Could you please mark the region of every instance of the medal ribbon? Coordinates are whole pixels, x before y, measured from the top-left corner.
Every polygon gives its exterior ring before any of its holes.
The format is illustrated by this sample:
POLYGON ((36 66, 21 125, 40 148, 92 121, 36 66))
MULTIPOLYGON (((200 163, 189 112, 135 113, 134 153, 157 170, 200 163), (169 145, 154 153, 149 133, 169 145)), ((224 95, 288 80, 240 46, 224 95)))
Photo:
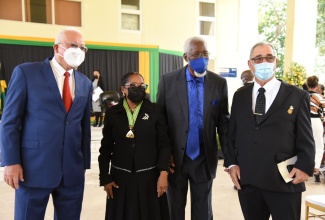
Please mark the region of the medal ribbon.
POLYGON ((133 113, 134 114, 132 114, 130 109, 127 103, 126 99, 124 99, 123 102, 123 107, 125 108, 127 115, 129 126, 130 130, 132 130, 132 128, 133 128, 137 117, 141 106, 142 105, 142 101, 140 104, 138 104, 133 113))

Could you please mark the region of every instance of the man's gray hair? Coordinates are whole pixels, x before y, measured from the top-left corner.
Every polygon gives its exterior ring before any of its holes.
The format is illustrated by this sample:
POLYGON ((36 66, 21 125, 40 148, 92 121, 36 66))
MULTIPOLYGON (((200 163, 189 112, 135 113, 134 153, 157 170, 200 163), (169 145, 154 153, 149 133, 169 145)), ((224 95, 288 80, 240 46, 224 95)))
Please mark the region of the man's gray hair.
POLYGON ((194 42, 203 42, 205 46, 205 48, 207 48, 207 44, 205 40, 201 37, 195 36, 196 37, 191 37, 186 40, 184 44, 184 53, 186 53, 190 52, 191 43, 194 42))
POLYGON ((73 27, 67 27, 63 29, 57 34, 57 35, 55 39, 55 44, 60 43, 62 43, 63 38, 65 37, 65 33, 67 32, 74 31, 72 32, 77 32, 81 34, 81 32, 77 29, 73 27))
POLYGON ((271 43, 265 42, 261 42, 257 43, 251 48, 250 53, 249 59, 253 58, 252 57, 252 54, 255 48, 258 46, 268 45, 269 46, 272 48, 274 56, 277 56, 276 50, 275 50, 273 45, 271 43))

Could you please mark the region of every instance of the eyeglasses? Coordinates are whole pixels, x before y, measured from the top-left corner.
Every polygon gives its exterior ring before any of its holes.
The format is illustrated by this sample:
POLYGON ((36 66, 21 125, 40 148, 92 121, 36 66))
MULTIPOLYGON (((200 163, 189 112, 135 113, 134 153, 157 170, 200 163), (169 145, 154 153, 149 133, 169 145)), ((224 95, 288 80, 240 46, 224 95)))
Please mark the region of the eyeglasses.
POLYGON ((209 58, 210 53, 208 52, 205 52, 201 53, 191 53, 193 54, 187 53, 194 58, 200 58, 202 56, 205 58, 209 58))
POLYGON ((57 43, 60 44, 65 44, 69 46, 69 48, 79 48, 86 53, 88 50, 88 48, 86 46, 82 45, 78 45, 78 44, 74 42, 70 42, 68 43, 57 43))
POLYGON ((136 88, 140 87, 146 90, 148 87, 148 85, 143 83, 140 85, 139 85, 136 83, 131 83, 129 84, 125 84, 124 86, 126 89, 126 85, 127 86, 131 88, 136 88))
POLYGON ((254 63, 258 64, 262 63, 265 58, 266 62, 270 63, 274 62, 275 58, 275 56, 267 55, 269 56, 261 57, 257 57, 249 59, 254 61, 254 63))

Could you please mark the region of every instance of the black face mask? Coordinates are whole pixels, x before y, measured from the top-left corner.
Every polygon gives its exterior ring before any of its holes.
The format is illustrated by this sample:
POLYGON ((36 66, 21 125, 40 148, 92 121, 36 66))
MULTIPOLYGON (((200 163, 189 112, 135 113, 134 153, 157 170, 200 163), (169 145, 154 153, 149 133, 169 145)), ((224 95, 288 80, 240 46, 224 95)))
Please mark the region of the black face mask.
POLYGON ((141 87, 129 87, 128 90, 128 95, 127 97, 131 102, 136 103, 136 104, 141 102, 145 98, 146 92, 145 94, 145 89, 141 87))

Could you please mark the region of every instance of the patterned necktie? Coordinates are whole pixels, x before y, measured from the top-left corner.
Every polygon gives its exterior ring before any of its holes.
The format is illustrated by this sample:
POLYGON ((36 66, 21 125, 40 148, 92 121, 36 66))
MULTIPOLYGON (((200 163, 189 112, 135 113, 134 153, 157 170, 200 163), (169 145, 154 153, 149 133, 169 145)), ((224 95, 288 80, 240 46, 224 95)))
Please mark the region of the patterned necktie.
POLYGON ((70 109, 72 104, 72 98, 70 90, 69 80, 70 74, 69 72, 66 72, 64 73, 65 77, 63 89, 63 93, 62 96, 64 104, 66 108, 66 110, 68 113, 70 109))
POLYGON ((186 154, 193 160, 197 158, 199 156, 200 152, 199 130, 199 123, 198 119, 199 115, 199 108, 198 95, 197 84, 197 80, 192 80, 190 84, 191 84, 190 94, 189 107, 191 110, 193 114, 190 115, 189 120, 189 129, 187 143, 186 154))
POLYGON ((258 91, 259 91, 259 93, 256 100, 255 111, 255 119, 257 124, 259 124, 262 120, 264 116, 265 112, 265 107, 266 99, 264 93, 265 93, 265 89, 261 87, 258 91))

